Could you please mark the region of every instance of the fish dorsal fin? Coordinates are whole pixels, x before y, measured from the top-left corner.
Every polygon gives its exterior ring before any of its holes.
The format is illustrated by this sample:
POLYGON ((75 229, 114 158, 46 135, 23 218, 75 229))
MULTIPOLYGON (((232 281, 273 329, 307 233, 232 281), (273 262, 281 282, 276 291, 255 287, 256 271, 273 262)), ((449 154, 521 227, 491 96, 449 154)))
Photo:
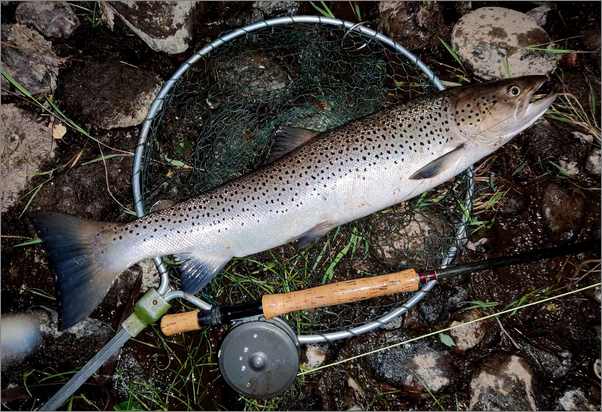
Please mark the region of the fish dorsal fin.
POLYGON ((320 133, 320 132, 313 130, 295 127, 283 126, 276 131, 274 138, 274 142, 272 146, 270 157, 268 158, 267 163, 270 163, 282 157, 288 153, 308 142, 320 133))
POLYGON ((298 239, 297 247, 301 249, 307 246, 314 241, 318 239, 328 233, 334 226, 331 222, 327 222, 320 223, 301 235, 298 239))
POLYGON ((195 294, 205 287, 226 264, 231 258, 217 255, 205 254, 200 251, 191 251, 191 252, 174 255, 175 259, 180 265, 179 270, 181 274, 182 284, 182 290, 187 293, 195 294))
POLYGON ((449 152, 432 161, 420 169, 410 176, 410 179, 415 180, 432 178, 438 175, 447 169, 452 164, 458 160, 463 154, 464 144, 460 144, 449 152))

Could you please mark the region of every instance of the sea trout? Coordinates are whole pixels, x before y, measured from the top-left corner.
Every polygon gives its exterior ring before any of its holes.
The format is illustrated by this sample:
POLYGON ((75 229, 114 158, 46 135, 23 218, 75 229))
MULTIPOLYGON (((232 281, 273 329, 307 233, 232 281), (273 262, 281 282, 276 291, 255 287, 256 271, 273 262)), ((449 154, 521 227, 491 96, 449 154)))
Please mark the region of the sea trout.
POLYGON ((164 255, 174 255, 181 263, 182 287, 185 292, 197 293, 218 273, 231 258, 251 255, 294 241, 306 244, 338 226, 412 198, 450 179, 499 148, 542 116, 555 99, 553 93, 538 99, 535 95, 546 79, 543 75, 517 78, 453 88, 378 112, 321 134, 298 128, 282 127, 275 137, 272 161, 254 172, 236 179, 197 197, 126 224, 98 223, 56 213, 38 214, 33 220, 57 275, 57 285, 63 328, 69 327, 88 316, 102 300, 116 277, 130 266, 144 259, 164 255))

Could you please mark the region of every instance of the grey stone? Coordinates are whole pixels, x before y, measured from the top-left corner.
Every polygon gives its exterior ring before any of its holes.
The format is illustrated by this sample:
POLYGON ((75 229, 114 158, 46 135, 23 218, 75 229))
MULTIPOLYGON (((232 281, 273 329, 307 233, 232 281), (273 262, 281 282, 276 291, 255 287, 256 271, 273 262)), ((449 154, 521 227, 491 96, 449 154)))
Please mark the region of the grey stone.
POLYGON ((322 365, 326 359, 327 354, 327 350, 323 346, 314 344, 309 344, 311 345, 306 345, 305 350, 305 356, 306 360, 305 365, 311 369, 316 368, 322 365))
POLYGON ((474 375, 470 384, 470 395, 469 410, 484 410, 488 411, 495 410, 537 410, 536 396, 533 386, 533 374, 524 359, 514 355, 509 356, 493 355, 486 359, 481 367, 474 375))
POLYGON ((39 321, 43 340, 42 345, 35 356, 44 356, 44 364, 65 367, 80 367, 86 362, 116 333, 109 324, 94 318, 87 318, 66 330, 59 330, 58 313, 52 309, 43 308, 46 310, 37 310, 33 314, 39 321))
MULTIPOLYGON (((460 352, 464 352, 473 348, 480 344, 486 336, 491 326, 491 322, 485 321, 480 322, 475 322, 449 330, 449 335, 453 338, 455 345, 455 349, 460 352)), ((452 327, 460 325, 464 323, 472 321, 483 316, 483 313, 477 309, 473 309, 473 310, 461 312, 451 324, 452 327)))
MULTIPOLYGON (((417 341, 369 356, 368 362, 376 378, 392 385, 411 391, 428 391, 435 393, 447 387, 453 381, 454 371, 449 352, 438 350, 425 341, 417 341)), ((394 334, 386 342, 390 344, 399 341, 407 340, 407 336, 400 334, 394 334)))
POLYGON ((255 1, 253 4, 253 11, 251 20, 256 21, 261 19, 265 19, 277 16, 292 15, 296 15, 299 9, 300 3, 296 1, 288 0, 277 0, 275 1, 255 1))
POLYGON ((110 62, 90 62, 78 69, 65 74, 63 81, 65 91, 63 98, 66 108, 72 113, 79 113, 81 118, 89 124, 102 129, 124 128, 138 125, 143 122, 154 99, 161 87, 161 81, 159 77, 153 74, 119 62, 108 61, 110 62))
POLYGON ((533 9, 526 12, 526 15, 530 16, 540 27, 544 27, 547 22, 547 18, 549 13, 552 9, 549 4, 543 4, 543 5, 536 7, 533 9))
MULTIPOLYGON (((22 24, 12 24, 10 25, 2 25, 1 32, 2 41, 1 56, 1 64, 4 69, 34 96, 52 94, 56 88, 59 69, 64 60, 56 55, 52 49, 52 44, 37 32, 22 24)), ((12 90, 13 88, 1 77, 0 84, 3 90, 12 90)))
POLYGON ((452 37, 452 44, 458 52, 460 58, 471 66, 475 74, 485 79, 498 79, 508 77, 539 74, 548 74, 556 68, 559 58, 557 54, 543 52, 529 49, 529 45, 544 49, 550 40, 548 35, 537 23, 533 18, 523 13, 509 9, 497 7, 482 7, 463 16, 453 28, 452 37))
POLYGON ((566 375, 569 371, 573 363, 573 356, 568 350, 564 349, 553 343, 544 341, 545 342, 540 342, 536 345, 525 342, 521 344, 522 350, 540 370, 552 379, 557 379, 566 375))
POLYGON ((101 2, 104 20, 110 28, 114 28, 114 20, 116 15, 139 37, 153 50, 170 54, 178 54, 187 51, 191 37, 195 11, 199 2, 195 1, 140 2, 129 0, 108 2, 101 2))
POLYGON ((600 149, 593 149, 589 156, 587 158, 585 167, 587 172, 591 174, 591 175, 600 176, 601 172, 602 156, 600 149))
POLYGON ((445 244, 452 230, 451 225, 442 216, 431 210, 411 210, 407 205, 403 204, 369 216, 369 233, 372 255, 392 270, 401 266, 416 267, 424 267, 427 263, 428 259, 438 252, 447 248, 445 244))
POLYGON ((291 80, 285 70, 271 58, 259 52, 252 51, 242 53, 232 59, 218 61, 214 66, 213 70, 215 81, 223 84, 239 91, 243 97, 252 97, 267 92, 271 92, 281 90, 288 86, 291 80), (243 83, 245 87, 239 87, 243 83))
POLYGON ((557 404, 556 410, 567 411, 593 411, 600 410, 599 404, 597 407, 590 402, 585 395, 581 389, 570 389, 563 393, 559 398, 557 404))
POLYGON ((2 200, 0 208, 3 213, 19 199, 19 193, 25 188, 29 181, 39 170, 40 166, 54 156, 54 148, 51 128, 44 122, 36 118, 30 113, 12 104, 2 104, 0 108, 0 121, 2 128, 0 135, 0 151, 1 155, 0 170, 2 177, 2 200))
POLYGON ((570 238, 578 229, 584 215, 584 198, 578 191, 571 189, 565 189, 554 183, 550 183, 544 190, 544 194, 542 202, 542 211, 548 227, 553 233, 562 235, 563 237, 570 238))
POLYGON ((435 47, 440 44, 439 37, 444 38, 448 37, 449 33, 449 25, 445 23, 441 5, 437 2, 415 2, 383 1, 378 3, 378 7, 380 18, 379 29, 398 41, 405 47, 411 49, 418 49, 428 47, 435 47))
POLYGON ((36 1, 34 2, 24 2, 19 4, 16 9, 15 15, 17 22, 34 28, 47 37, 62 38, 68 38, 77 28, 80 24, 79 19, 69 4, 63 1, 36 1))

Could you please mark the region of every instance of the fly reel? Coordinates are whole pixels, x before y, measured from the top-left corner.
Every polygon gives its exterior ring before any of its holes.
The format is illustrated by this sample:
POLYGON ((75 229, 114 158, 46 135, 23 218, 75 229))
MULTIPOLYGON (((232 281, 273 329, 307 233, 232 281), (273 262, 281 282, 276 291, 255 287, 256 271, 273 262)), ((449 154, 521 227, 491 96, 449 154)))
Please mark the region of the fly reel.
POLYGON ((299 343, 293 330, 282 320, 278 318, 268 320, 254 320, 238 323, 228 334, 223 341, 218 354, 218 361, 221 374, 228 385, 242 395, 257 399, 266 399, 274 396, 284 391, 294 382, 299 366, 299 343))

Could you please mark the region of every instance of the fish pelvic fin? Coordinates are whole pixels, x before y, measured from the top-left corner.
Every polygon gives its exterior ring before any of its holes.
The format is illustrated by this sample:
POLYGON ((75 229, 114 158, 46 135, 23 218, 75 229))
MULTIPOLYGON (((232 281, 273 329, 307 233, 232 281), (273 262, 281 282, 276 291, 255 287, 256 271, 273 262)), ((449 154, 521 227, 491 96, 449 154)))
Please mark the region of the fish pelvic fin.
POLYGON ((449 152, 430 162, 426 165, 411 175, 409 179, 416 180, 433 178, 446 170, 461 158, 464 154, 464 144, 460 144, 449 152))
POLYGON ((193 251, 191 252, 178 254, 173 256, 180 265, 179 270, 181 274, 182 286, 182 290, 187 293, 193 294, 197 293, 210 283, 210 282, 230 260, 230 256, 210 255, 201 252, 193 251))
POLYGON ((80 219, 72 216, 56 213, 39 213, 32 217, 32 222, 48 253, 50 265, 55 271, 55 280, 60 318, 60 329, 67 329, 89 316, 101 302, 110 288, 117 275, 127 268, 114 268, 116 259, 112 259, 108 234, 116 225, 80 219))

